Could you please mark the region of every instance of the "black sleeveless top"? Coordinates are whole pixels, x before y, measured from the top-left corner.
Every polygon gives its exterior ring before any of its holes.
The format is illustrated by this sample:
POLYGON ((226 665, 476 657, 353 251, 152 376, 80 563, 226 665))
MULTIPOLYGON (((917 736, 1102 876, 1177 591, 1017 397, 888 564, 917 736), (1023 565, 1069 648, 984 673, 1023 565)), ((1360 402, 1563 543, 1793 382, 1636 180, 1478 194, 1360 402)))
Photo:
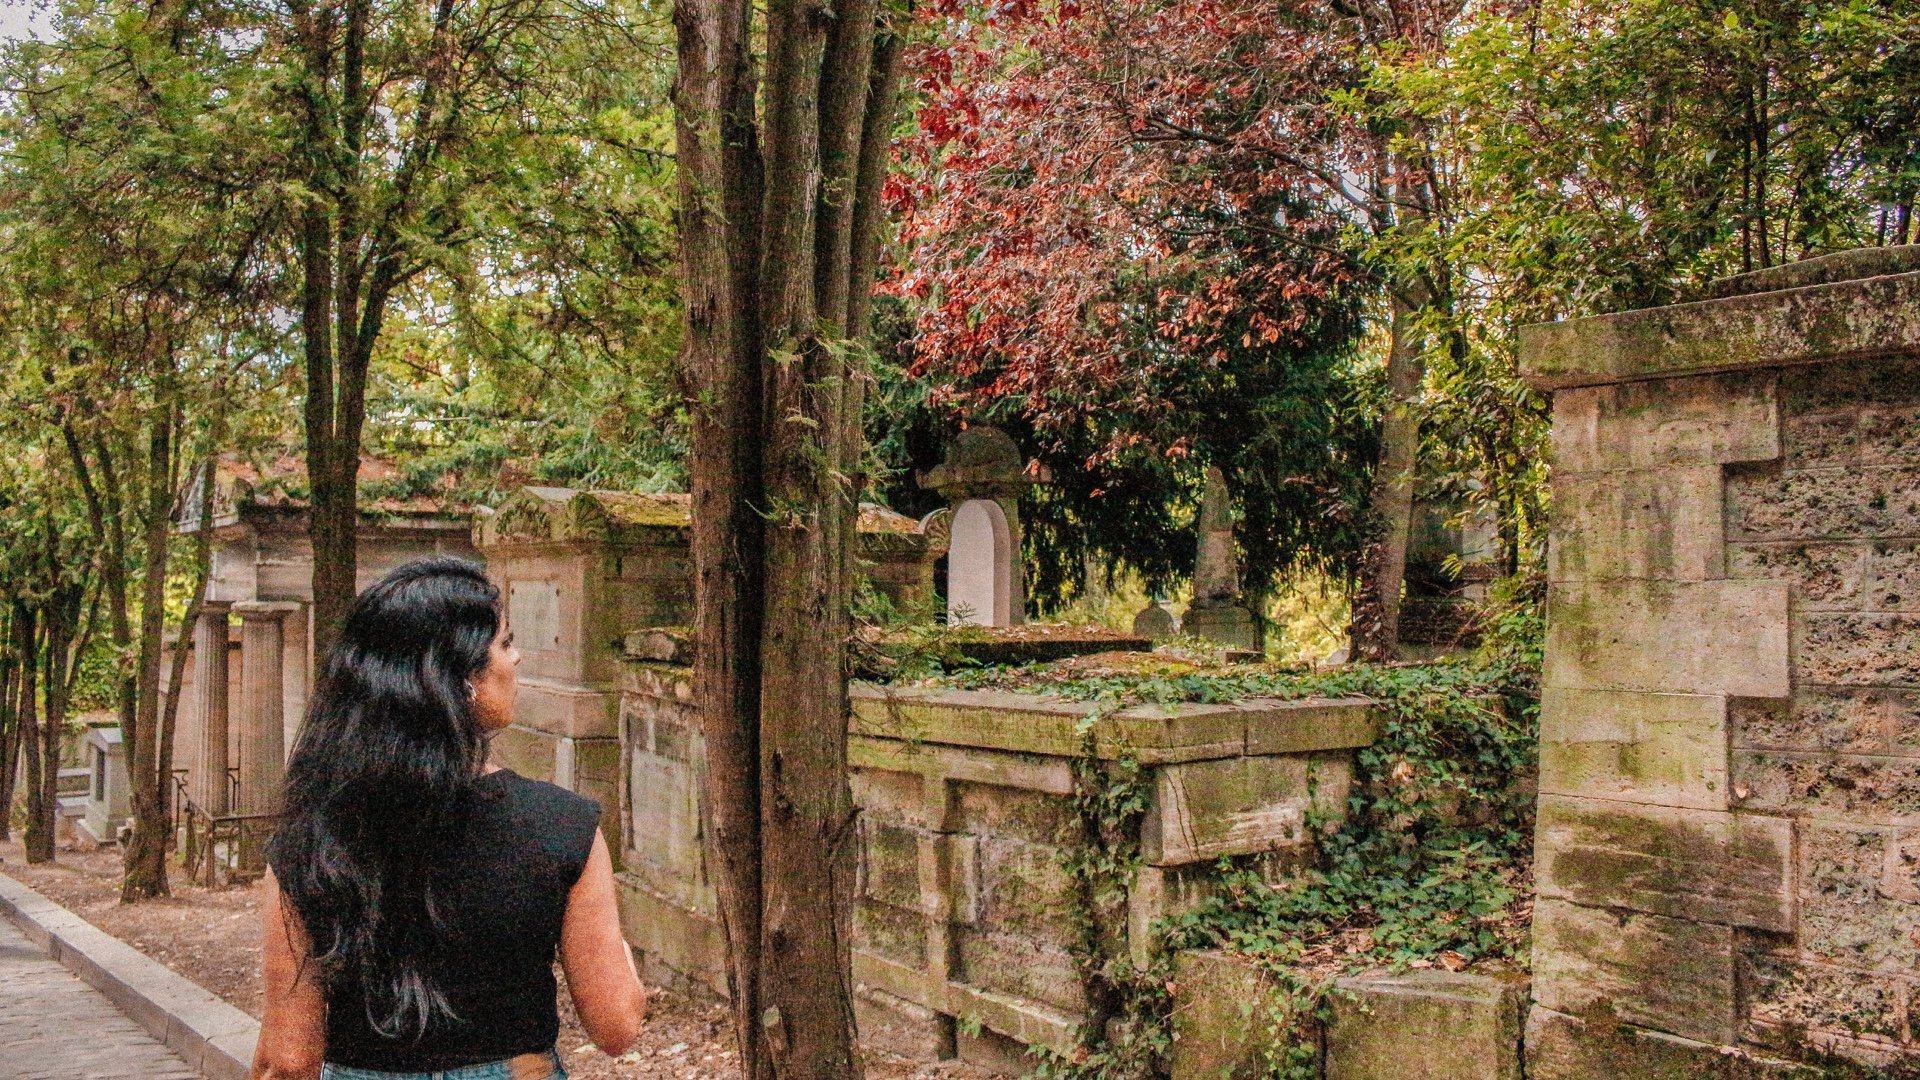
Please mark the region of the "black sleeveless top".
POLYGON ((398 1072, 445 1070, 553 1049, 559 1032, 553 965, 570 891, 584 869, 599 824, 600 806, 591 799, 504 769, 480 777, 476 815, 462 849, 452 858, 444 911, 451 928, 451 948, 428 964, 459 1021, 435 1026, 418 1042, 386 1040, 371 1029, 357 986, 329 986, 325 1061, 343 1066, 398 1072))

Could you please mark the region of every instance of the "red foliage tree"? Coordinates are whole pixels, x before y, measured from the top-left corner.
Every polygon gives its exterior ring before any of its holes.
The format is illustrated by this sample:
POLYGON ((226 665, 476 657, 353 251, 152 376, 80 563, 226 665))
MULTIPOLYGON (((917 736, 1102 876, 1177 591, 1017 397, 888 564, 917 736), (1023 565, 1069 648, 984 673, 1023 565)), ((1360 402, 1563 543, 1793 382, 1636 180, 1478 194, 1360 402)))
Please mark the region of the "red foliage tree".
POLYGON ((1377 289, 1391 318, 1383 456, 1369 502, 1379 538, 1361 597, 1389 597, 1388 611, 1357 620, 1362 656, 1391 650, 1418 430, 1408 404, 1421 382, 1416 317, 1446 291, 1429 273, 1379 266, 1380 239, 1417 231, 1433 202, 1418 133, 1390 119, 1368 96, 1368 75, 1380 48, 1430 48, 1455 8, 1336 0, 1018 0, 985 9, 947 0, 938 12, 947 30, 917 58, 922 104, 906 182, 895 189, 912 255, 897 288, 919 303, 917 363, 938 382, 937 400, 976 415, 1013 404, 1041 437, 1069 446, 1091 428, 1103 433, 1091 465, 1141 448, 1181 455, 1205 440, 1212 418, 1166 388, 1201 382, 1234 394, 1236 365, 1326 363, 1329 309, 1359 286, 1377 289))

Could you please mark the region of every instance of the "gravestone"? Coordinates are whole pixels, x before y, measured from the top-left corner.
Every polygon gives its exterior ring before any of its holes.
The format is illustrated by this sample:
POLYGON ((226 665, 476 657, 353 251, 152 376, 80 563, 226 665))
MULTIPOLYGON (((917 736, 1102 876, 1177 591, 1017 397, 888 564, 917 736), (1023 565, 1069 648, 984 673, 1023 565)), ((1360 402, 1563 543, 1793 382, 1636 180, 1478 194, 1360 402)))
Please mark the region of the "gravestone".
POLYGON ((1135 635, 1157 640, 1178 636, 1181 630, 1181 622, 1164 597, 1156 597, 1135 616, 1131 625, 1135 635))
POLYGON ((976 424, 955 436, 943 463, 919 476, 920 487, 935 491, 948 502, 950 539, 947 582, 949 623, 1008 627, 1023 622, 1024 599, 1018 497, 1026 487, 1046 481, 1045 469, 1027 467, 1012 439, 997 428, 976 424))
POLYGON ((1707 301, 1526 328, 1519 339, 1524 376, 1553 396, 1553 508, 1548 569, 1550 600, 1542 701, 1533 965, 1536 998, 1527 1027, 1527 1074, 1537 1080, 1808 1076, 1795 1061, 1834 1053, 1872 1070, 1920 1064, 1912 1026, 1920 953, 1920 543, 1920 247, 1852 252, 1729 279, 1707 301))
POLYGON ((90 780, 85 802, 85 813, 80 822, 95 843, 117 842, 119 830, 131 818, 131 790, 124 743, 120 729, 116 726, 88 728, 86 740, 89 756, 90 780))
POLYGON ((1193 579, 1194 597, 1181 623, 1185 633, 1240 649, 1259 651, 1263 645, 1250 611, 1241 603, 1238 562, 1234 544, 1231 502, 1224 474, 1217 466, 1208 466, 1197 528, 1198 548, 1193 579))
POLYGON ((948 607, 950 623, 989 626, 1013 626, 1012 603, 1013 555, 1008 517, 1002 507, 992 499, 976 498, 964 501, 954 508, 948 566, 948 607))

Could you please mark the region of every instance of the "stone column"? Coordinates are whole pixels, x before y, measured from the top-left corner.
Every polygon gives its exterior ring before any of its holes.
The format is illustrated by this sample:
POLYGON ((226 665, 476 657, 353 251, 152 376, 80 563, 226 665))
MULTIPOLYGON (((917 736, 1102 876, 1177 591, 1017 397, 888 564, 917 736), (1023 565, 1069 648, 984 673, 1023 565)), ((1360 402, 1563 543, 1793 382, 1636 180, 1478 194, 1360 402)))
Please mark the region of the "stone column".
POLYGON ((283 732, 285 619, 301 606, 291 602, 239 602, 232 607, 241 620, 243 646, 241 692, 236 745, 240 782, 240 804, 232 809, 240 813, 268 813, 277 803, 286 750, 283 732))
POLYGON ((218 815, 228 812, 226 774, 229 765, 229 618, 231 602, 208 600, 203 603, 195 628, 194 653, 196 693, 200 709, 197 753, 190 778, 190 791, 195 802, 208 813, 218 815))

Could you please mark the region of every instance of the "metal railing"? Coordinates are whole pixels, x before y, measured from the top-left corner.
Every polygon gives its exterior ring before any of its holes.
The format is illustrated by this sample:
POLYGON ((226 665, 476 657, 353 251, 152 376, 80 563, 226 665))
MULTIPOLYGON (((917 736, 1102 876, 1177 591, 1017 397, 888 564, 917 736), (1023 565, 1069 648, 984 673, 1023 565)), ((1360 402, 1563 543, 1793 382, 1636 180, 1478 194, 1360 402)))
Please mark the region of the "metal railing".
MULTIPOLYGON (((278 822, 277 813, 239 813, 211 814, 192 800, 185 770, 174 770, 173 817, 181 864, 190 881, 209 887, 242 883, 258 878, 265 870, 265 849, 278 822)), ((225 779, 230 806, 240 806, 240 788, 237 769, 227 769, 225 779)))

